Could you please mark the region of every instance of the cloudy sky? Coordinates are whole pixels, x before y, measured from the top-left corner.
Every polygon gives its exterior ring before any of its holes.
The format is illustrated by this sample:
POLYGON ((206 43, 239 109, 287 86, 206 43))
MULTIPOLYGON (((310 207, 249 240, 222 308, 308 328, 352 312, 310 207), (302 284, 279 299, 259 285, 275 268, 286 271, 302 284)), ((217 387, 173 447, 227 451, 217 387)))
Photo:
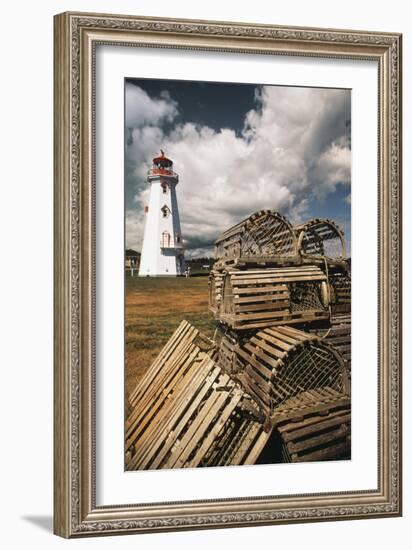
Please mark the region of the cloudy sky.
POLYGON ((313 217, 330 217, 343 228, 350 248, 351 118, 350 90, 346 90, 160 80, 128 79, 125 84, 125 117, 126 137, 125 170, 126 220, 126 247, 140 251, 143 237, 144 207, 149 202, 149 186, 146 175, 152 159, 162 149, 174 162, 174 169, 179 175, 177 192, 186 257, 196 257, 213 254, 213 241, 225 230, 257 210, 269 208, 277 209, 293 222, 300 222, 313 217))

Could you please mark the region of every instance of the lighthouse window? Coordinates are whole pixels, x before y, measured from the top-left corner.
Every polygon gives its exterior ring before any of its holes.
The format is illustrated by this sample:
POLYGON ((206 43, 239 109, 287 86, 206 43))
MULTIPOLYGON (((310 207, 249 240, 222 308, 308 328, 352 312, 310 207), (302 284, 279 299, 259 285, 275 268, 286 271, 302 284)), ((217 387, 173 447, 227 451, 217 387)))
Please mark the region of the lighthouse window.
POLYGON ((161 184, 163 193, 166 194, 167 192, 167 184, 165 182, 161 182, 163 183, 161 184))
POLYGON ((164 205, 161 209, 162 213, 164 218, 167 218, 169 216, 170 212, 170 210, 167 205, 164 205))

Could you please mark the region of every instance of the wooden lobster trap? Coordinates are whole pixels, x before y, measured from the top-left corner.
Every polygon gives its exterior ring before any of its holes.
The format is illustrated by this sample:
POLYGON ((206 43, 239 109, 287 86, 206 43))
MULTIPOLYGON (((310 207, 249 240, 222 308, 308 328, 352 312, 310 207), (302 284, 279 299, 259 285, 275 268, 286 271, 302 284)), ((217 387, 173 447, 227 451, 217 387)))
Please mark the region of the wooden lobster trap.
POLYGON ((222 466, 246 464, 266 464, 284 462, 304 462, 324 460, 342 460, 351 458, 351 410, 349 397, 327 387, 303 392, 292 398, 276 409, 269 425, 257 420, 254 415, 240 408, 237 414, 233 415, 220 434, 214 441, 200 464, 206 466, 222 466))
POLYGON ((181 468, 213 465, 248 464, 253 463, 259 455, 268 438, 258 418, 258 408, 250 397, 213 359, 214 346, 192 326, 184 320, 181 324, 137 387, 132 397, 132 412, 126 421, 126 466, 127 470, 148 469, 181 468))
POLYGON ((339 460, 351 458, 351 407, 350 398, 329 387, 325 387, 320 389, 303 392, 296 396, 291 398, 278 408, 272 417, 272 422, 280 437, 282 462, 303 462, 325 460, 339 460))
MULTIPOLYGON (((329 289, 326 274, 317 266, 297 266, 281 268, 269 268, 262 270, 250 270, 244 271, 230 270, 225 273, 223 282, 219 281, 221 291, 219 300, 211 293, 212 304, 210 308, 214 313, 215 317, 232 328, 239 330, 247 330, 269 326, 302 323, 329 319, 329 289)), ((212 274, 212 280, 216 276, 212 274)))
POLYGON ((279 265, 295 263, 299 260, 297 241, 293 228, 286 218, 274 210, 263 210, 253 214, 246 219, 224 232, 215 242, 215 269, 219 269, 229 265, 243 266, 264 264, 265 265, 279 265))
MULTIPOLYGON (((313 410, 321 416, 345 386, 339 356, 320 341, 316 335, 309 335, 290 327, 276 327, 245 336, 236 344, 236 333, 232 331, 221 332, 218 339, 219 354, 216 353, 216 344, 200 334, 198 330, 184 321, 179 326, 132 394, 130 402, 131 412, 126 423, 126 466, 127 470, 148 469, 179 468, 278 462, 285 459, 295 460, 296 449, 288 446, 283 457, 276 451, 277 429, 281 434, 281 427, 301 417, 313 417, 313 410), (231 360, 237 362, 233 372, 221 365, 221 351, 229 333, 232 340, 231 360)), ((308 461, 314 458, 308 452, 308 461)))
POLYGON ((289 399, 304 391, 317 390, 326 387, 343 394, 349 393, 348 376, 345 363, 338 351, 316 335, 307 333, 289 326, 276 326, 242 335, 229 330, 221 334, 219 348, 218 361, 222 368, 240 383, 242 387, 258 405, 263 417, 269 419, 275 410, 289 399))
POLYGON ((313 219, 293 228, 296 236, 298 249, 302 259, 307 261, 322 260, 326 260, 330 263, 335 263, 340 264, 345 262, 347 258, 345 238, 342 230, 332 221, 328 219, 313 219))

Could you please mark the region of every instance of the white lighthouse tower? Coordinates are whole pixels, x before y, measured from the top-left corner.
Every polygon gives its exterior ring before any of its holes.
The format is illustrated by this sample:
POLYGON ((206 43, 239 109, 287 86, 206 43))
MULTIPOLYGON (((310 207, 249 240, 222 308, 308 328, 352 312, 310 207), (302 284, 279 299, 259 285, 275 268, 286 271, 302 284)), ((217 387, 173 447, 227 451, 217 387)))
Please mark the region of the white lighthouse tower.
POLYGON ((173 162, 165 156, 163 150, 160 157, 154 157, 152 166, 148 173, 147 179, 150 184, 150 195, 149 204, 145 208, 145 227, 139 272, 139 276, 173 276, 184 275, 185 265, 176 192, 176 186, 178 182, 178 176, 173 170, 173 162))

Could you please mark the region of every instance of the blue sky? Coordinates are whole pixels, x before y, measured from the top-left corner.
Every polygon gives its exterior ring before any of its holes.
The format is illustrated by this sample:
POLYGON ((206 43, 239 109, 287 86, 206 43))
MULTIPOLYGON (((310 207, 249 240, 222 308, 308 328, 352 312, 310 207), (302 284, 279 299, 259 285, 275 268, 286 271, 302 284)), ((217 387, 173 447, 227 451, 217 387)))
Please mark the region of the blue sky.
POLYGON ((344 230, 350 250, 351 142, 351 99, 349 90, 291 87, 244 84, 157 80, 127 79, 125 86, 125 142, 126 245, 137 250, 141 249, 144 221, 144 207, 149 201, 149 186, 146 180, 146 173, 152 159, 162 148, 173 161, 180 178, 177 190, 184 243, 188 258, 213 254, 213 243, 220 233, 257 210, 274 207, 296 224, 314 217, 328 217, 335 220, 344 230))

